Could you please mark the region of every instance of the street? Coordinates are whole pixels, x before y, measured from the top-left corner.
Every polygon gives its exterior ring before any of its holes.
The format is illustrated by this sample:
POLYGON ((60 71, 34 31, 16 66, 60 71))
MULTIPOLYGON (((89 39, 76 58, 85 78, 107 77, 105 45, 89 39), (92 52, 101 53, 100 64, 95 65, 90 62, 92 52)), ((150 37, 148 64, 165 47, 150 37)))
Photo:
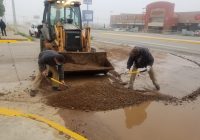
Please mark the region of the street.
POLYGON ((199 48, 200 42, 200 38, 198 37, 183 36, 177 35, 169 35, 151 34, 141 33, 125 32, 107 31, 97 30, 93 30, 92 35, 94 38, 94 40, 119 44, 130 45, 128 46, 140 45, 153 49, 164 51, 173 52, 178 52, 186 54, 199 55, 200 53, 200 46, 199 48))
MULTIPOLYGON (((60 93, 53 93, 49 87, 48 83, 41 88, 41 92, 34 98, 30 97, 27 91, 38 70, 37 58, 39 53, 39 40, 31 41, 21 41, 13 43, 1 43, 0 46, 0 77, 0 113, 2 116, 0 118, 0 136, 7 140, 18 139, 22 140, 31 139, 55 140, 72 139, 79 135, 91 140, 128 140, 132 139, 143 140, 153 140, 157 139, 168 140, 170 139, 175 140, 186 140, 190 139, 194 140, 198 140, 200 136, 199 132, 200 126, 199 118, 200 112, 199 106, 200 100, 199 96, 200 75, 199 56, 200 52, 199 43, 200 39, 195 37, 186 37, 174 35, 161 35, 102 31, 92 31, 93 39, 91 45, 99 50, 107 51, 109 59, 118 73, 122 73, 126 68, 126 64, 129 52, 134 45, 143 45, 150 48, 155 58, 155 69, 161 88, 158 94, 155 90, 146 72, 137 77, 135 88, 139 91, 140 95, 131 97, 133 93, 128 90, 126 86, 115 90, 112 85, 113 81, 112 76, 97 77, 85 76, 66 76, 65 80, 71 87, 65 91, 60 93), (28 114, 34 114, 52 121, 60 125, 73 132, 73 135, 61 132, 45 123, 31 117, 24 118, 23 115, 15 116, 7 116, 3 108, 10 109, 28 114), (46 104, 47 101, 56 101, 52 104, 46 104), (62 101, 67 103, 61 105, 62 101), (110 104, 106 100, 112 101, 110 104), (127 98, 133 99, 132 101, 127 98)), ((122 75, 122 81, 129 81, 129 75, 122 75)), ((9 35, 15 37, 11 31, 9 35)))

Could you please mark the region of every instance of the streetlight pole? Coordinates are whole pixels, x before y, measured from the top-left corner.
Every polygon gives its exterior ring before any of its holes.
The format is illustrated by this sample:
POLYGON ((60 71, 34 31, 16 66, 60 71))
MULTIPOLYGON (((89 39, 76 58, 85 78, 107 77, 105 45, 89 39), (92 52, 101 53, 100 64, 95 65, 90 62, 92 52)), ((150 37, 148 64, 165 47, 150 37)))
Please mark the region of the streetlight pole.
POLYGON ((142 18, 143 26, 143 33, 145 31, 145 27, 146 19, 146 8, 143 8, 142 18))
POLYGON ((13 16, 13 21, 15 27, 17 24, 16 16, 15 5, 14 0, 12 0, 12 4, 13 16))
MULTIPOLYGON (((87 12, 89 9, 89 4, 87 2, 87 12)), ((87 28, 89 25, 89 21, 87 19, 87 28)))

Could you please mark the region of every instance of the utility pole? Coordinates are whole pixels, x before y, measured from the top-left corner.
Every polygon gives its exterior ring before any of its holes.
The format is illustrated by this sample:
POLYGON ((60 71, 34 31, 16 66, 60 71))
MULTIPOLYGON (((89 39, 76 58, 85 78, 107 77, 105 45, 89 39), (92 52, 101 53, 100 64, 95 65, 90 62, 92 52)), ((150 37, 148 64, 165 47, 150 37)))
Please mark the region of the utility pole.
MULTIPOLYGON (((87 2, 87 12, 89 9, 89 4, 87 2)), ((89 25, 89 21, 87 19, 87 28, 89 25)))
POLYGON ((13 16, 13 21, 15 27, 17 24, 16 16, 15 5, 14 0, 12 0, 12 4, 13 16))

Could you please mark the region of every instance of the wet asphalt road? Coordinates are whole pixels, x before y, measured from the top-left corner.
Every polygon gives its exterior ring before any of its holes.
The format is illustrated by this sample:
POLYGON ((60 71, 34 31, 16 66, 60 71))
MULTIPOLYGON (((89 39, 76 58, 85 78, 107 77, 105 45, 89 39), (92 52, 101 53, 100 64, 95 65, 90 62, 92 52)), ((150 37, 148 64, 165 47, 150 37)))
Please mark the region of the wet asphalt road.
POLYGON ((95 41, 107 42, 111 43, 128 45, 130 46, 139 45, 150 48, 151 49, 176 53, 180 53, 192 55, 200 55, 200 37, 195 37, 176 35, 167 35, 153 34, 141 33, 125 32, 109 31, 97 30, 93 30, 92 33, 92 35, 95 41))

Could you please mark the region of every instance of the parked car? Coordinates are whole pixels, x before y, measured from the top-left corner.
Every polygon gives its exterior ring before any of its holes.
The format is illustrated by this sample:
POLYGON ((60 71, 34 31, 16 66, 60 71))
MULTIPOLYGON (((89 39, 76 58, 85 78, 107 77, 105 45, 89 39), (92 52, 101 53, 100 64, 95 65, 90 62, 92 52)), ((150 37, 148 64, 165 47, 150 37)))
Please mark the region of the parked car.
POLYGON ((198 30, 194 32, 195 37, 196 36, 200 36, 200 30, 198 30))
POLYGON ((29 34, 30 36, 34 36, 38 38, 39 36, 40 38, 40 34, 38 30, 38 25, 32 24, 30 28, 29 29, 29 34))

